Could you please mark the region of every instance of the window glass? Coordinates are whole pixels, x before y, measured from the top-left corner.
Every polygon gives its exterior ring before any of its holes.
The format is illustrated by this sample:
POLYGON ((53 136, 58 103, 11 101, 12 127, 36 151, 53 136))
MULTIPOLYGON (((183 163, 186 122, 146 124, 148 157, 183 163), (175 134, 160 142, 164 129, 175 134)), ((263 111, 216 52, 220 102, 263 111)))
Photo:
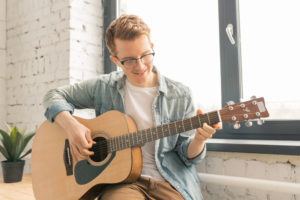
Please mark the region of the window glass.
POLYGON ((253 95, 265 97, 267 107, 270 113, 270 119, 277 120, 300 120, 300 94, 299 90, 300 82, 299 72, 300 62, 300 28, 299 24, 300 14, 300 0, 244 0, 239 2, 240 10, 241 45, 242 53, 243 89, 243 97, 247 98, 253 95))
POLYGON ((120 13, 134 14, 139 16, 151 27, 151 35, 154 46, 155 53, 154 63, 162 74, 170 78, 181 82, 189 86, 192 90, 195 101, 195 105, 200 108, 205 112, 220 109, 221 103, 220 59, 219 40, 218 5, 218 0, 211 1, 211 0, 202 1, 196 0, 183 1, 175 0, 127 0, 120 3, 120 13))

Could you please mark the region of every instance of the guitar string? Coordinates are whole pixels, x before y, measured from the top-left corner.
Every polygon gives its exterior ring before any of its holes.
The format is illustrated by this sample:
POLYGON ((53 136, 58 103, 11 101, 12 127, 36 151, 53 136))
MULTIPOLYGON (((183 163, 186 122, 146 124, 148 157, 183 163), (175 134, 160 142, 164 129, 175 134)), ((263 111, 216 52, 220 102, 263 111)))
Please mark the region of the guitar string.
MULTIPOLYGON (((152 128, 148 129, 147 129, 132 133, 119 136, 117 137, 122 141, 117 144, 119 146, 121 146, 121 148, 113 148, 117 150, 120 149, 124 149, 123 147, 128 148, 126 147, 135 146, 133 145, 128 145, 128 139, 131 140, 130 137, 131 135, 132 137, 131 138, 134 138, 134 136, 129 134, 136 134, 136 138, 140 137, 137 135, 139 134, 143 144, 144 143, 144 138, 146 143, 148 141, 153 141, 151 140, 149 140, 147 134, 150 133, 151 133, 152 137, 151 138, 153 139, 153 131, 150 130, 154 128, 152 128), (144 132, 145 134, 142 133, 144 132)), ((189 123, 188 124, 188 120, 192 120, 196 118, 193 117, 191 118, 167 124, 170 125, 175 125, 175 129, 176 128, 178 123, 182 123, 183 125, 184 126, 188 126, 187 125, 194 129, 192 121, 189 123)), ((95 151, 103 150, 108 149, 107 142, 101 142, 100 146, 96 147, 94 147, 95 151)), ((219 121, 219 118, 214 116, 209 116, 208 114, 204 115, 197 115, 196 117, 204 116, 207 117, 208 121, 209 119, 212 121, 219 121)), ((164 130, 164 128, 162 125, 161 130, 162 131, 155 131, 156 135, 164 135, 164 133, 162 130, 164 130)), ((133 140, 133 143, 135 143, 139 144, 138 140, 133 140)), ((226 110, 221 110, 220 113, 226 113, 226 110)), ((222 115, 224 117, 231 116, 233 115, 222 115)), ((212 112, 209 114, 214 114, 215 112, 216 111, 212 112)), ((242 115, 244 114, 237 114, 237 116, 242 115)), ((168 132, 170 132, 170 128, 168 128, 168 132)), ((246 113, 249 114, 255 114, 253 113, 246 113)), ((204 121, 200 123, 204 123, 206 121, 204 121)), ((110 139, 111 142, 114 139, 110 139)), ((174 126, 172 129, 174 130, 174 126)), ((155 128, 156 130, 158 127, 155 128)), ((180 124, 179 127, 180 129, 180 124)))
MULTIPOLYGON (((121 139, 121 146, 119 142, 119 144, 118 146, 126 147, 127 148, 135 145, 128 145, 128 142, 125 142, 124 136, 125 137, 128 137, 130 140, 130 134, 140 134, 141 138, 145 139, 146 139, 145 142, 151 141, 153 140, 148 140, 148 138, 146 135, 149 130, 152 135, 153 135, 153 132, 150 130, 153 129, 158 129, 156 128, 152 128, 148 129, 147 129, 132 133, 119 136, 117 137, 119 138, 121 139), (146 134, 141 134, 144 132, 146 134), (119 137, 123 137, 124 138, 121 138, 119 137)), ((107 144, 108 142, 103 141, 102 140, 100 145, 98 141, 98 144, 95 148, 94 146, 95 151, 103 150, 107 150, 108 149, 107 144)), ((180 122, 183 124, 186 124, 187 120, 193 119, 193 116, 192 118, 187 119, 171 123, 169 124, 174 124, 176 127, 176 122, 180 122)), ((219 120, 218 116, 214 116, 209 118, 212 121, 219 121, 219 120)), ((163 128, 162 126, 160 131, 155 132, 158 133, 155 135, 164 135, 163 128)), ((189 130, 194 130, 193 125, 190 121, 188 124, 192 129, 189 130)), ((114 138, 109 139, 110 141, 115 140, 116 137, 114 138)), ((116 148, 117 150, 120 149, 125 149, 123 148, 116 148)), ((133 142, 138 141, 136 140, 132 142, 135 143, 133 142)), ((137 143, 136 145, 140 143, 136 142, 137 143)), ((157 139, 160 138, 159 136, 157 139)), ((198 116, 194 116, 196 117, 198 116)), ((184 126, 186 125, 182 125, 184 126)), ((133 135, 132 137, 134 137, 133 135)), ((138 137, 137 135, 136 137, 138 137)), ((126 140, 128 140, 127 138, 126 140)), ((194 119, 196 120, 195 118, 194 119)), ((174 128, 173 129, 174 131, 174 128)), ((169 130, 170 132, 170 129, 169 130)))

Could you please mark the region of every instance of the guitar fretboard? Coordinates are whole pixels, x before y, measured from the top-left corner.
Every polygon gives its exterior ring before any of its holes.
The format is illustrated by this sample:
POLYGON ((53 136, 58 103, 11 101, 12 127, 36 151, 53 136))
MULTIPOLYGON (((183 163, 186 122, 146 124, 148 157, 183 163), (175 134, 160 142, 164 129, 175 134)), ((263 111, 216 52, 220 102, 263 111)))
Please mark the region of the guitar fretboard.
POLYGON ((133 133, 125 134, 117 137, 111 138, 107 140, 107 149, 108 153, 124 149, 135 146, 138 146, 143 144, 149 142, 165 137, 192 130, 203 126, 204 122, 210 125, 220 122, 218 110, 201 115, 197 115, 193 117, 180 120, 165 124, 155 127, 138 131, 133 133))

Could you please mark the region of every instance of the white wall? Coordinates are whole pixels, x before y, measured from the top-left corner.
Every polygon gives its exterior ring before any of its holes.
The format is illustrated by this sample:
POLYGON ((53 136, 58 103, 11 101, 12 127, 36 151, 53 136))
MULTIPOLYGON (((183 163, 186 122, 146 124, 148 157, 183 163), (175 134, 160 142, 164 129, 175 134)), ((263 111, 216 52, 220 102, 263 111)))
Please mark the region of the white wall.
MULTIPOLYGON (((18 125, 20 129, 27 127, 27 132, 36 130, 45 119, 42 104, 43 97, 49 89, 68 84, 93 77, 103 72, 102 68, 102 8, 101 1, 94 0, 78 1, 54 0, 8 0, 6 7, 6 27, 2 28, 2 22, 5 23, 4 19, 2 20, 2 3, 1 5, 1 24, 0 28, 1 34, 1 40, 0 52, 2 57, 2 49, 5 56, 5 49, 2 42, 6 43, 6 62, 1 59, 0 92, 5 91, 6 95, 0 95, 0 109, 7 110, 7 112, 0 112, 0 121, 5 120, 9 123, 18 125), (6 32, 6 39, 2 37, 2 32, 6 32)), ((30 157, 28 157, 25 167, 25 173, 30 172, 30 157)), ((77 112, 79 116, 86 113, 77 112)), ((4 0, 0 0, 1 4, 4 0)), ((27 147, 30 148, 31 144, 27 147)))
POLYGON ((4 123, 6 120, 6 80, 5 82, 6 76, 6 0, 0 0, 0 129, 4 129, 4 123))
MULTIPOLYGON (((263 154, 230 153, 220 152, 208 152, 207 156, 201 164, 197 166, 199 172, 206 173, 241 177, 254 178, 268 180, 283 181, 285 182, 300 183, 300 157, 298 156, 263 154)), ((300 199, 299 195, 288 194, 284 193, 265 191, 264 188, 260 190, 228 186, 222 185, 201 183, 202 189, 205 199, 210 200, 218 200, 222 199, 235 200, 255 200, 253 199, 262 200, 293 200, 300 199)))
MULTIPOLYGON (((5 127, 4 123, 6 120, 6 0, 0 0, 0 129, 5 129, 5 127)), ((1 153, 0 158, 0 160, 3 160, 3 157, 1 153)), ((0 173, 2 174, 2 169, 0 169, 0 173)))

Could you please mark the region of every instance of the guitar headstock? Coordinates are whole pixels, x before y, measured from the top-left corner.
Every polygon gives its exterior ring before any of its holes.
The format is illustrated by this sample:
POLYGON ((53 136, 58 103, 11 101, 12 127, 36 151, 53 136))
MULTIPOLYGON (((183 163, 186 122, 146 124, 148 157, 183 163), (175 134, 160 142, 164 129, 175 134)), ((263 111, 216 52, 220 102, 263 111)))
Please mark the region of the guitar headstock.
POLYGON ((231 104, 227 106, 226 106, 222 109, 220 111, 221 120, 224 122, 236 123, 236 122, 252 120, 253 119, 258 119, 270 116, 266 108, 264 99, 263 97, 259 98, 258 98, 252 99, 248 101, 242 102, 235 104, 231 104))

